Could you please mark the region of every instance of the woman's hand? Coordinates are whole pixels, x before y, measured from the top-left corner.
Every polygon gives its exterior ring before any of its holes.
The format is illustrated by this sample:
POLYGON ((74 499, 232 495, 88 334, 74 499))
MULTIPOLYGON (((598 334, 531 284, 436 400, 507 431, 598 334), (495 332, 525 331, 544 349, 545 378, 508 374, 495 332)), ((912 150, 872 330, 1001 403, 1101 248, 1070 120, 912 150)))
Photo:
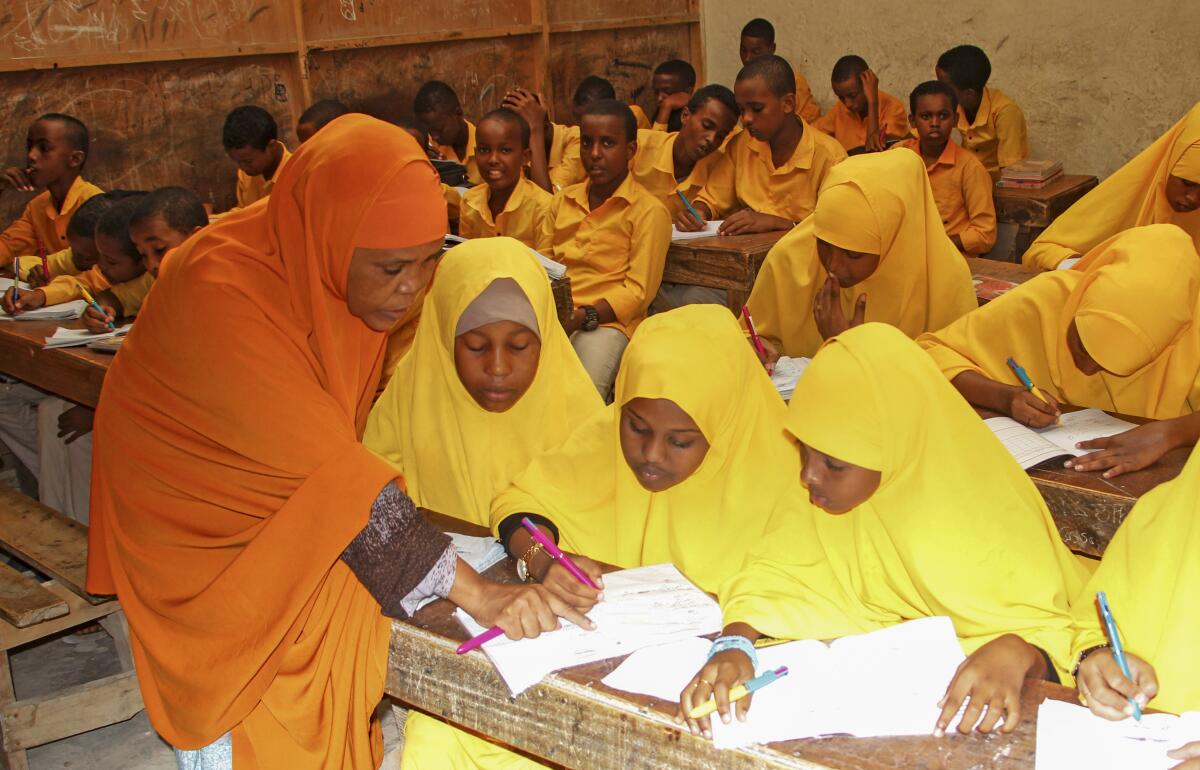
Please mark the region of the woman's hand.
POLYGON ((594 623, 567 603, 552 594, 545 586, 536 584, 499 584, 488 581, 482 593, 478 608, 467 610, 478 623, 485 626, 499 626, 508 638, 513 640, 536 637, 544 632, 555 630, 561 627, 557 619, 561 617, 587 630, 594 630, 594 623))
MULTIPOLYGON (((730 649, 718 653, 710 658, 681 693, 679 708, 674 720, 678 724, 686 724, 691 732, 711 739, 711 727, 710 716, 693 719, 688 716, 691 710, 707 701, 711 697, 715 697, 718 713, 724 723, 729 724, 731 720, 729 694, 732 688, 753 678, 755 673, 751 660, 743 651, 730 649)), ((749 695, 734 704, 737 719, 744 722, 753 696, 749 695)))
POLYGON ((1104 470, 1102 478, 1112 478, 1121 474, 1142 469, 1151 465, 1169 451, 1180 444, 1173 419, 1147 423, 1115 435, 1079 442, 1077 448, 1101 450, 1067 461, 1066 468, 1082 472, 1104 470))
POLYGON ((1025 388, 1010 387, 1009 398, 1007 412, 1012 419, 1031 428, 1043 428, 1057 423, 1060 418, 1061 410, 1056 400, 1051 395, 1046 395, 1047 400, 1043 400, 1025 388))
POLYGON ((828 339, 864 322, 867 297, 865 293, 857 297, 852 318, 848 320, 841 306, 839 284, 833 276, 829 276, 815 297, 813 307, 814 318, 819 332, 823 339, 828 339))
POLYGON ((957 726, 958 733, 968 734, 975 728, 984 733, 991 732, 1003 716, 1004 722, 1000 732, 1009 733, 1016 729, 1021 719, 1020 698, 1024 680, 1030 676, 1037 676, 1045 672, 1045 661, 1040 652, 1015 634, 1005 634, 979 648, 960 665, 939 704, 942 710, 935 727, 934 736, 941 737, 949 726, 964 701, 968 704, 957 726))
POLYGON ((1186 760, 1175 766, 1170 770, 1200 770, 1200 741, 1194 741, 1172 750, 1166 754, 1173 759, 1186 760))
POLYGON ((1134 698, 1142 708, 1157 694, 1158 685, 1154 668, 1147 662, 1133 654, 1125 653, 1132 677, 1132 681, 1124 675, 1108 648, 1097 650, 1088 655, 1080 665, 1077 674, 1077 687, 1087 706, 1093 713, 1106 719, 1117 721, 1133 715, 1129 699, 1134 698))
MULTIPOLYGON (((590 611, 603 597, 602 590, 597 590, 583 584, 563 566, 558 560, 554 560, 540 579, 549 592, 582 613, 590 611)), ((570 555, 572 562, 582 570, 596 585, 603 589, 602 573, 598 564, 584 556, 570 555)))

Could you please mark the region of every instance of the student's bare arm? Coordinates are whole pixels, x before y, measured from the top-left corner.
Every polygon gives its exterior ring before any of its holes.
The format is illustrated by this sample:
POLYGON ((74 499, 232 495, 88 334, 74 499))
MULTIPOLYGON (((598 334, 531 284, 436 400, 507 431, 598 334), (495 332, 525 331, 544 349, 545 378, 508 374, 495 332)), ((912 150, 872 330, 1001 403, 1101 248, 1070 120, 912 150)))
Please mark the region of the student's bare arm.
POLYGON ((503 105, 514 110, 524 118, 530 126, 531 180, 547 191, 552 191, 545 145, 545 118, 546 114, 541 94, 535 94, 523 89, 516 89, 507 93, 503 105))
MULTIPOLYGON (((617 322, 617 318, 615 312, 607 300, 601 299, 594 304, 601 325, 617 322)), ((581 308, 576 308, 564 325, 564 330, 569 334, 580 329, 586 317, 585 311, 581 308)))
POLYGON ((1056 401, 1048 394, 1049 404, 1023 388, 994 381, 975 371, 963 371, 951 379, 954 386, 970 404, 1004 414, 1025 425, 1036 428, 1046 427, 1056 422, 1061 411, 1056 401))

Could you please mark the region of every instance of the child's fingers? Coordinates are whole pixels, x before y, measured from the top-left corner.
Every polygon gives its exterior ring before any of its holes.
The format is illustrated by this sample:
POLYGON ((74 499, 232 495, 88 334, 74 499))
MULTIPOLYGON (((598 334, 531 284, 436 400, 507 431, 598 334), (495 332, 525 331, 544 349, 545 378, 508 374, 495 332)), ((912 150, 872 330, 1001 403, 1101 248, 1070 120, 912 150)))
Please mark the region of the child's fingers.
POLYGON ((740 721, 744 722, 746 720, 753 696, 752 692, 735 703, 736 718, 740 721))
POLYGON ((939 704, 942 708, 935 725, 934 735, 938 738, 942 736, 961 706, 965 693, 959 684, 957 673, 939 704))
POLYGON ((718 712, 724 724, 730 724, 731 719, 729 693, 730 689, 726 682, 718 680, 713 687, 713 696, 716 702, 718 712))
POLYGON ((985 699, 973 692, 968 694, 967 699, 967 704, 962 716, 957 725, 957 731, 961 734, 969 734, 980 720, 987 703, 985 699))
POLYGON ((996 697, 987 703, 987 710, 977 727, 978 731, 982 733, 990 733, 1005 714, 1006 702, 1002 697, 996 697))
POLYGON ((1168 756, 1173 759, 1184 760, 1196 758, 1200 758, 1200 741, 1192 741, 1178 748, 1172 749, 1167 752, 1168 756))

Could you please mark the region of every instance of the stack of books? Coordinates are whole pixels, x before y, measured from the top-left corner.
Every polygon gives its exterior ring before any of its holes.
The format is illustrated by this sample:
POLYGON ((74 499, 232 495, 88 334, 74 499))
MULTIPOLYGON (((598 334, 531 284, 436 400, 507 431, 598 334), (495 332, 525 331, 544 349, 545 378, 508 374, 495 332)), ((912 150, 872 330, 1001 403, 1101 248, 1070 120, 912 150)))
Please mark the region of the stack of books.
POLYGON ((1062 175, 1062 166, 1061 161, 1046 160, 1026 160, 1003 168, 1001 172, 1001 178, 995 185, 1000 188, 1013 188, 1036 189, 1043 188, 1062 175))

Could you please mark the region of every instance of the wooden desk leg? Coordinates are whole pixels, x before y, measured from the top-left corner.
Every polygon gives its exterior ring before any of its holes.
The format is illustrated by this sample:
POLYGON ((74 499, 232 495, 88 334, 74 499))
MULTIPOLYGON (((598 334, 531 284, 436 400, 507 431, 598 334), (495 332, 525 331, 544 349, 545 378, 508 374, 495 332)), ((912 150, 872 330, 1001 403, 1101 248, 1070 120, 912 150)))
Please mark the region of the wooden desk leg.
POLYGON ((748 300, 749 292, 735 289, 728 289, 726 293, 727 299, 727 306, 733 312, 735 316, 740 316, 742 308, 748 300))
POLYGON ((128 624, 123 611, 119 610, 97 621, 113 639, 122 672, 133 671, 134 667, 129 638, 128 624))
MULTIPOLYGON (((0 655, 0 710, 5 711, 14 705, 16 701, 9 658, 9 650, 1 650, 0 655)), ((6 745, 0 757, 3 761, 3 766, 9 770, 29 770, 26 753, 22 748, 9 751, 6 745)), ((0 741, 7 743, 2 727, 0 727, 0 741)), ((4 719, 0 719, 0 726, 4 723, 4 719)))
POLYGON ((1033 226, 1026 224, 1019 225, 1017 234, 1014 243, 1013 261, 1021 264, 1023 255, 1029 248, 1034 240, 1043 232, 1045 228, 1033 226))

